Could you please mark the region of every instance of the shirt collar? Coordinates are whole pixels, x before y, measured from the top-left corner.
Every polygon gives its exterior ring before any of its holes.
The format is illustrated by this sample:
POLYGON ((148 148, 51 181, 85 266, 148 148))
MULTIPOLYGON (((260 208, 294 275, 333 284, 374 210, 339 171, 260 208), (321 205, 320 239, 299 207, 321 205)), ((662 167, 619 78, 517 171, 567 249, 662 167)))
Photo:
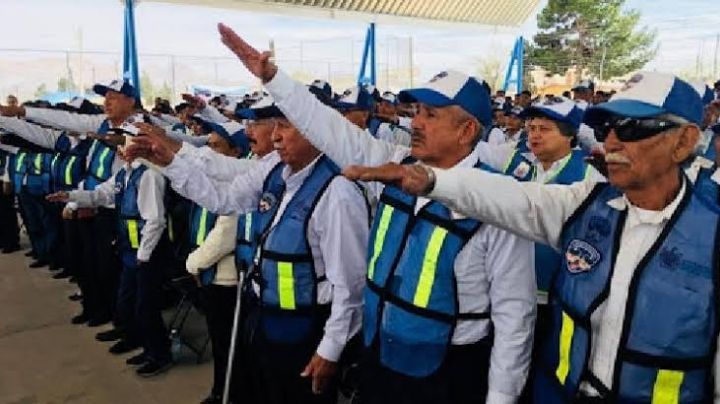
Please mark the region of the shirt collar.
POLYGON ((637 217, 637 221, 641 223, 656 224, 660 224, 670 219, 675 212, 677 208, 684 196, 687 190, 686 180, 683 178, 680 191, 673 201, 660 211, 654 211, 640 208, 632 204, 627 198, 625 194, 619 197, 610 200, 606 203, 614 209, 621 211, 629 208, 629 213, 634 213, 633 216, 637 217))
POLYGON ((289 165, 285 165, 283 168, 282 175, 283 180, 286 182, 286 189, 290 189, 303 183, 308 176, 319 159, 323 155, 320 154, 309 164, 303 168, 299 172, 292 173, 289 165))

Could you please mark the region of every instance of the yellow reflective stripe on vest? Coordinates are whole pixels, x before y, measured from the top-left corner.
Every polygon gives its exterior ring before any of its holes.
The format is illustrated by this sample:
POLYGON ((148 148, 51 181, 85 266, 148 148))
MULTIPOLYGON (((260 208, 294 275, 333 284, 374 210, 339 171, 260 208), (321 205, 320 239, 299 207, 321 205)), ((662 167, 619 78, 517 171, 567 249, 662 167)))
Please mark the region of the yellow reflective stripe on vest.
POLYGON ((51 162, 51 168, 53 172, 57 164, 57 161, 60 156, 59 154, 55 154, 51 162))
POLYGON ((415 306, 423 308, 427 307, 429 300, 436 273, 438 257, 448 231, 441 227, 435 227, 432 233, 426 249, 421 271, 413 302, 415 306))
POLYGON ((42 170, 42 156, 41 154, 37 154, 35 157, 34 162, 35 173, 37 174, 41 174, 42 170))
POLYGON ((71 157, 65 169, 64 178, 65 176, 65 184, 68 185, 72 185, 72 168, 76 160, 76 156, 71 156, 71 157))
POLYGON ((583 180, 587 180, 589 177, 592 170, 592 165, 588 164, 587 165, 584 175, 583 180))
POLYGON ((373 248, 373 254, 368 267, 368 279, 373 279, 376 262, 382 250, 385 238, 391 219, 394 209, 392 206, 384 205, 377 231, 373 248))
POLYGON ((246 241, 251 242, 251 235, 252 217, 252 213, 247 213, 245 216, 245 222, 244 237, 246 241))
POLYGON ((96 176, 99 178, 103 178, 104 172, 105 170, 104 165, 104 161, 107 157, 108 153, 109 154, 110 150, 109 148, 105 148, 102 152, 99 158, 98 168, 97 168, 96 172, 96 176))
POLYGON ((559 363, 556 372, 556 376, 560 382, 560 383, 564 385, 569 372, 570 362, 570 353, 574 331, 574 322, 570 316, 563 312, 562 315, 562 322, 559 345, 559 363))
POLYGON ((20 169, 23 163, 26 156, 26 153, 20 153, 16 162, 16 171, 20 171, 20 169))
POLYGON ((508 158, 502 170, 502 173, 506 173, 510 166, 515 156, 518 152, 517 149, 513 151, 508 158))
POLYGON ((138 225, 137 220, 127 220, 128 237, 130 242, 131 249, 139 249, 139 238, 138 225))
POLYGON ((671 370, 659 370, 653 389, 652 404, 675 404, 679 403, 680 390, 684 377, 684 372, 671 370))
POLYGON ((208 210, 202 207, 202 212, 200 218, 198 232, 196 236, 196 240, 195 241, 198 246, 202 244, 205 240, 206 236, 206 226, 208 210))
POLYGON ((295 300, 294 283, 293 264, 288 262, 277 262, 278 270, 278 289, 279 301, 281 309, 290 310, 296 309, 295 300))

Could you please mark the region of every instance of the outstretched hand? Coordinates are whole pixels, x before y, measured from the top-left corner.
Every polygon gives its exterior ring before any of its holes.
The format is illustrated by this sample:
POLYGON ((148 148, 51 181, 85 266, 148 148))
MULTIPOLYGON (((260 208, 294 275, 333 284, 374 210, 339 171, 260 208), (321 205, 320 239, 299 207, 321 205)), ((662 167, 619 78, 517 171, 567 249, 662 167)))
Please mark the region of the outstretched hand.
POLYGON ((133 139, 133 143, 125 148, 124 155, 127 161, 131 161, 138 158, 142 158, 158 166, 164 167, 172 163, 175 155, 175 152, 164 143, 149 136, 138 136, 133 139))
POLYGON ((259 78, 265 83, 270 81, 274 77, 278 70, 276 65, 270 61, 271 53, 267 51, 261 52, 251 46, 235 33, 232 29, 221 23, 218 26, 218 30, 221 36, 221 40, 225 46, 229 48, 243 63, 248 70, 254 75, 259 78))
POLYGON ((338 368, 337 363, 325 359, 316 353, 313 356, 310 361, 306 366, 301 374, 301 377, 312 377, 312 390, 314 394, 322 394, 336 373, 338 368))
POLYGON ((62 191, 54 193, 53 193, 46 196, 46 200, 50 202, 58 202, 65 203, 69 201, 69 196, 68 192, 62 191))
POLYGON ((415 195, 426 195, 430 190, 433 182, 426 168, 417 164, 407 165, 403 165, 395 163, 388 163, 383 165, 375 167, 353 166, 346 167, 343 171, 343 175, 349 179, 363 181, 377 181, 389 185, 400 187, 406 192, 415 195))
POLYGON ((183 100, 185 101, 197 110, 202 110, 206 107, 206 103, 201 97, 197 96, 187 93, 183 93, 182 96, 183 100))

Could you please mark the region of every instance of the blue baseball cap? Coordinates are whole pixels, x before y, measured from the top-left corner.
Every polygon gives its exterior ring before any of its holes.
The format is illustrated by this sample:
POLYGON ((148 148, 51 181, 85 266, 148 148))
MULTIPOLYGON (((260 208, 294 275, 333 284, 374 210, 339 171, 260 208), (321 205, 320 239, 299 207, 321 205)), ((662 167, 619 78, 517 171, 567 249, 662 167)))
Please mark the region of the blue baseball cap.
POLYGON ((104 97, 108 91, 113 91, 121 94, 131 98, 137 98, 137 92, 135 88, 129 81, 125 80, 114 80, 107 84, 97 84, 93 86, 93 91, 97 94, 104 97))
POLYGON ((232 145, 245 151, 249 150, 249 141, 245 133, 244 127, 236 122, 231 121, 226 123, 221 124, 205 121, 203 125, 204 129, 209 133, 212 132, 216 133, 232 145))
POLYGON ((523 118, 538 117, 543 117, 554 121, 567 123, 577 130, 582 122, 584 113, 583 109, 578 106, 577 103, 565 97, 552 97, 543 101, 534 103, 523 111, 520 116, 523 118))
POLYGON ((492 109, 489 88, 483 81, 456 71, 444 71, 437 75, 422 87, 400 91, 398 98, 399 102, 416 102, 435 107, 445 107, 453 105, 459 106, 488 128, 492 123, 492 109))
POLYGON ((699 81, 694 81, 690 83, 693 87, 698 93, 701 97, 704 107, 711 103, 714 99, 715 95, 713 91, 704 81, 698 80, 699 81))
POLYGON ((274 118, 282 118, 285 116, 282 112, 275 104, 273 98, 269 95, 262 95, 255 103, 248 108, 236 110, 235 115, 241 119, 258 120, 274 118))
POLYGON ((677 116, 697 125, 701 125, 703 117, 703 107, 701 95, 690 84, 674 75, 666 73, 654 72, 642 72, 635 75, 627 81, 624 87, 608 102, 589 107, 585 113, 584 122, 591 126, 596 126, 603 123, 612 115, 630 118, 651 118, 667 114, 677 116))
POLYGON ((315 79, 310 85, 311 87, 316 88, 329 99, 333 99, 333 93, 331 85, 327 82, 323 80, 319 79, 315 79))
POLYGON ((374 100, 371 94, 365 86, 359 85, 345 90, 334 103, 334 107, 340 111, 361 110, 371 111, 374 106, 374 100))

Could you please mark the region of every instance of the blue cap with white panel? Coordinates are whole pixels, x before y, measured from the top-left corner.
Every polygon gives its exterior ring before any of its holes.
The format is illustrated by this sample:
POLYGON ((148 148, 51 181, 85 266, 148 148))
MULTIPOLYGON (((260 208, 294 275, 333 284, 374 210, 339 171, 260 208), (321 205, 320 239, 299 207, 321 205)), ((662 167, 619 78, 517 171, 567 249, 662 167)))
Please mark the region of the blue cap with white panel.
POLYGON ((624 87, 608 102, 589 107, 585 114, 584 122, 591 126, 595 126, 604 122, 612 115, 637 119, 657 117, 661 115, 673 115, 699 125, 702 123, 703 113, 703 106, 700 94, 688 83, 672 74, 656 72, 642 72, 635 75, 627 81, 624 87))
POLYGON ((136 90, 130 82, 126 80, 114 80, 107 84, 97 84, 93 86, 93 91, 97 94, 101 96, 106 96, 108 91, 113 91, 121 94, 131 98, 136 98, 137 94, 136 90))
POLYGON ((371 111, 374 106, 374 100, 371 94, 368 90, 366 86, 358 85, 360 86, 354 86, 346 90, 334 103, 334 107, 340 111, 363 110, 371 111))
POLYGON ((565 97, 553 97, 533 104, 522 112, 520 116, 523 118, 538 117, 544 117, 552 120, 569 124, 576 129, 578 129, 583 120, 584 110, 578 106, 576 102, 565 97))
POLYGON ((483 81, 456 71, 445 71, 437 75, 422 87, 400 91, 398 98, 399 102, 416 102, 435 107, 443 107, 457 105, 474 117, 485 126, 489 127, 492 123, 492 109, 489 89, 483 81))

